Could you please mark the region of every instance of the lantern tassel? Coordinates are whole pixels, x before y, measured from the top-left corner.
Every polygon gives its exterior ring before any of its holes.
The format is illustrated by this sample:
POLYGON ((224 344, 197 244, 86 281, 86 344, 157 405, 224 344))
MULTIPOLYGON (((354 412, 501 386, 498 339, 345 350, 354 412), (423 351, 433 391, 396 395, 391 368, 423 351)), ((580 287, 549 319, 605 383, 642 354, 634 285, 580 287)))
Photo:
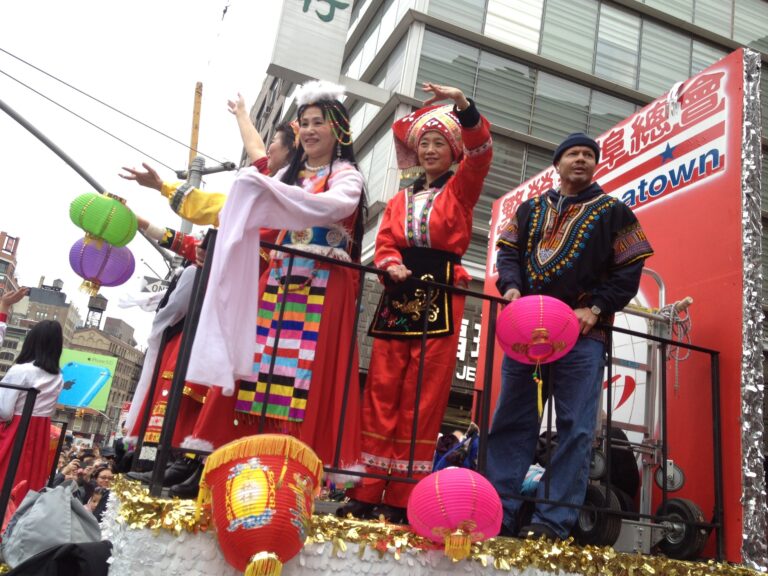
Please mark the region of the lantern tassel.
POLYGON ((543 381, 540 375, 540 364, 538 361, 533 372, 532 377, 534 382, 537 386, 537 404, 538 414, 539 420, 542 416, 543 412, 543 381))
POLYGON ((280 576, 282 570, 283 564, 275 554, 271 552, 260 552, 252 557, 243 576, 280 576))
POLYGON ((461 530, 457 530, 444 538, 444 546, 445 555, 452 559, 455 562, 468 558, 470 554, 472 541, 470 535, 461 530))
POLYGON ((101 286, 97 281, 84 280, 86 281, 82 282, 79 288, 80 290, 91 296, 96 296, 98 293, 101 286))

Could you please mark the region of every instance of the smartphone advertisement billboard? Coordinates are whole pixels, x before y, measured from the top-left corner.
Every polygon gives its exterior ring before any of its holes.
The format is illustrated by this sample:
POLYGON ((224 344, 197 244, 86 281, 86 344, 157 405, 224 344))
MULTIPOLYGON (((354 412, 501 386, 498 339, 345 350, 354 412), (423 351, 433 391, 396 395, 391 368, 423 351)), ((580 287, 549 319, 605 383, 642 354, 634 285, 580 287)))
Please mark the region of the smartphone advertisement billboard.
POLYGON ((117 363, 117 357, 98 354, 85 351, 64 348, 61 357, 60 365, 64 384, 58 400, 59 404, 70 407, 87 408, 102 411, 106 409, 107 401, 117 363))

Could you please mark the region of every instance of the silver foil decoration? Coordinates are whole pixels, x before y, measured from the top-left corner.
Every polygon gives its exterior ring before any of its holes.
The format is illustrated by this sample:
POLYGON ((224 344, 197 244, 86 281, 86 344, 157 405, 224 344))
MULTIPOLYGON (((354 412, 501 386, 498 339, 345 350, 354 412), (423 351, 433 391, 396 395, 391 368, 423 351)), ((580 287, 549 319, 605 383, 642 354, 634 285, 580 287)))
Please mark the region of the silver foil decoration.
POLYGON ((768 550, 766 542, 768 526, 763 458, 764 427, 763 420, 764 391, 763 360, 762 264, 761 259, 762 232, 761 211, 761 114, 759 89, 761 58, 758 52, 744 49, 744 72, 741 188, 742 192, 742 243, 744 295, 743 300, 743 322, 741 395, 742 417, 742 501, 743 507, 742 552, 743 562, 752 568, 764 571, 768 569, 768 550))

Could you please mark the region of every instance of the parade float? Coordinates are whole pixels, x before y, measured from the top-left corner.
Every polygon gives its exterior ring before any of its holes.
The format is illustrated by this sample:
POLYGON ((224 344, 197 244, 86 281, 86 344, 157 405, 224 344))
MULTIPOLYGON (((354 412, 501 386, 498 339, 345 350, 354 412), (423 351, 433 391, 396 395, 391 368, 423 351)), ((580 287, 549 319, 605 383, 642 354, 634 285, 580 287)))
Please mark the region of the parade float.
MULTIPOLYGON (((522 574, 534 576, 554 574, 751 574, 766 567, 765 496, 762 469, 762 387, 760 233, 758 55, 740 49, 698 75, 682 83, 599 138, 604 155, 595 177, 602 187, 637 211, 656 252, 629 316, 617 318, 603 404, 610 424, 625 430, 642 478, 638 510, 629 515, 620 508, 604 472, 611 445, 607 428, 602 428, 596 447, 586 509, 580 515, 575 538, 557 541, 493 537, 493 529, 479 538, 470 512, 449 527, 434 517, 432 529, 423 522, 430 514, 415 515, 413 527, 315 513, 300 524, 307 539, 291 559, 275 550, 258 552, 273 555, 250 574, 522 574), (697 321, 694 333, 684 310, 694 301, 697 321), (643 332, 651 342, 638 343, 634 335, 643 332), (597 504, 589 500, 589 493, 602 495, 597 504), (687 326, 683 336, 675 330, 687 326)), ((115 544, 111 574, 240 574, 228 565, 213 526, 202 522, 196 503, 152 497, 137 484, 122 482, 110 504, 103 535, 115 544)), ((495 295, 494 242, 519 203, 558 184, 550 168, 498 200, 492 218, 486 293, 495 295)), ((486 329, 478 380, 493 382, 490 396, 496 396, 501 353, 486 329)), ((484 323, 496 321, 487 304, 484 323)), ((456 484, 466 490, 468 480, 456 484)))

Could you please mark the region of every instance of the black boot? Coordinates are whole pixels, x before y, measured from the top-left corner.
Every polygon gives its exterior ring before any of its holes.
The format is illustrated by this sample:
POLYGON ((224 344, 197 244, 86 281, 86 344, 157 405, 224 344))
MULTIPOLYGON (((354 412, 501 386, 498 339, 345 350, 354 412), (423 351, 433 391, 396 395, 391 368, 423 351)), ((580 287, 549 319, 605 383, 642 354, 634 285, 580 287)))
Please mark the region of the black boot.
MULTIPOLYGON (((178 459, 166 468, 163 478, 162 486, 165 487, 173 486, 182 482, 195 472, 198 465, 196 460, 183 457, 178 459)), ((126 474, 129 478, 146 483, 150 483, 152 478, 152 470, 140 474, 133 472, 126 474)))
POLYGON ((183 482, 172 486, 169 490, 169 496, 185 499, 193 499, 197 497, 199 489, 199 485, 204 467, 202 463, 198 463, 196 470, 183 482))
POLYGON ((347 517, 348 514, 356 518, 365 519, 373 519, 374 517, 372 514, 375 504, 350 499, 347 503, 336 510, 336 516, 343 518, 347 517))
POLYGON ((382 518, 386 521, 395 524, 407 524, 407 513, 406 509, 385 504, 380 505, 375 507, 372 513, 374 518, 375 519, 382 518))

